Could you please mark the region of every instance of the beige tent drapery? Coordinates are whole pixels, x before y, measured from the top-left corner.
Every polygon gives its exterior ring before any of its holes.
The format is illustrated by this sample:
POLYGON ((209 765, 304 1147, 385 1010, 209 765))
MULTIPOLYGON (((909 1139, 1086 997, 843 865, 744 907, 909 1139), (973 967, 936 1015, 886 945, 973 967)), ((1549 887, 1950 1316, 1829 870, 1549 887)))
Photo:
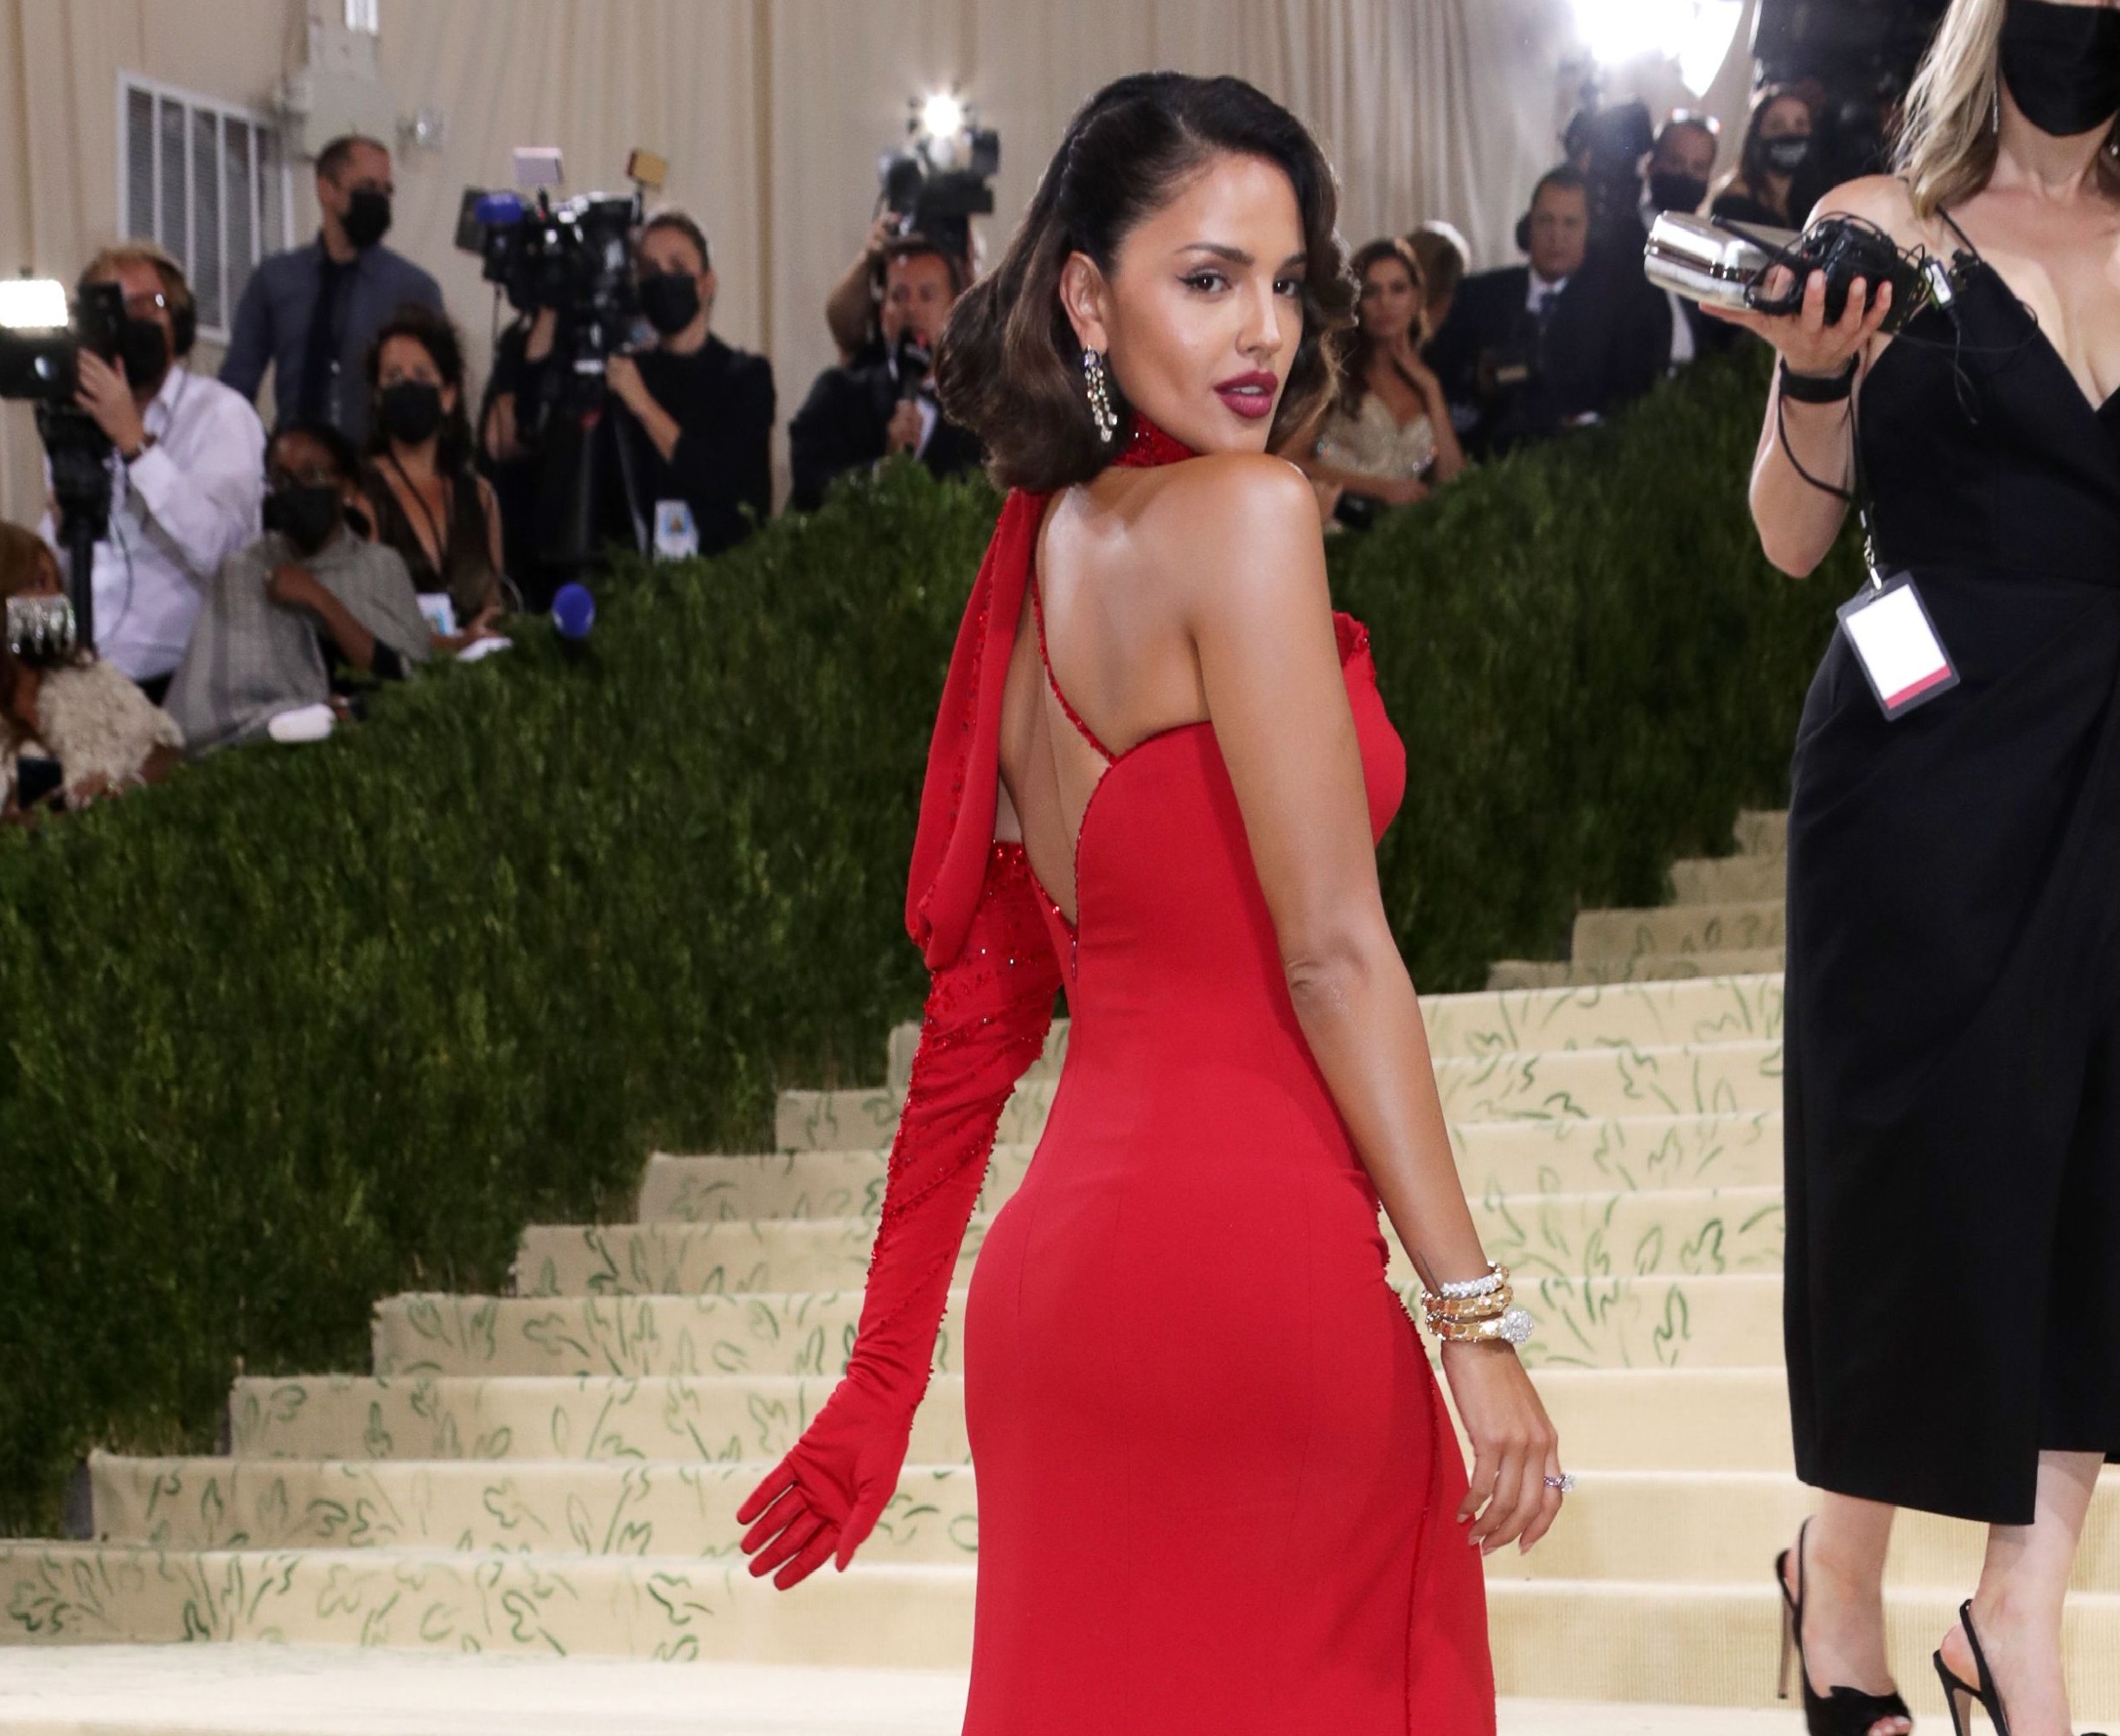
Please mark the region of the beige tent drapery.
MULTIPOLYGON (((1244 75, 1287 104, 1315 127, 1338 169, 1350 242, 1444 216, 1465 230, 1482 265, 1512 257, 1508 238, 1531 180, 1553 159, 1559 64, 1571 36, 1569 0, 381 0, 380 68, 402 116, 429 106, 448 115, 449 141, 441 151, 398 150, 395 246, 436 273, 482 365, 494 305, 475 260, 450 246, 463 187, 506 183, 512 145, 554 143, 565 150, 569 191, 621 187, 627 150, 638 144, 670 158, 667 201, 693 210, 711 236, 719 281, 716 329, 774 361, 782 429, 818 371, 835 360, 821 316, 823 297, 857 248, 874 207, 876 156, 903 141, 910 95, 954 86, 1002 136, 1003 160, 984 248, 996 256, 1076 106, 1111 76, 1153 66, 1244 75)), ((71 278, 93 246, 118 235, 118 79, 129 72, 219 101, 261 109, 305 55, 305 0, 0 0, 0 84, 11 124, 0 128, 0 266, 71 278)), ((0 514, 33 523, 38 506, 37 444, 27 412, 15 405, 0 423, 0 514)), ((295 165, 296 234, 310 233, 316 218, 308 165, 295 165)))

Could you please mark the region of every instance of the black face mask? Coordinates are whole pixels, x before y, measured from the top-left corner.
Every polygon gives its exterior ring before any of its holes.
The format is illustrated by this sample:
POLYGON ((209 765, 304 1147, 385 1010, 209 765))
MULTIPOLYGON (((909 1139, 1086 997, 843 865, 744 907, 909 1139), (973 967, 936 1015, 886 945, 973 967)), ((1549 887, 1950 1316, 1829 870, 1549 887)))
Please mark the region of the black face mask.
POLYGON ((1808 135, 1770 139, 1764 143, 1762 155, 1767 168, 1777 176, 1793 176, 1809 163, 1811 150, 1811 140, 1808 135))
POLYGON ((262 521, 265 530, 282 533, 303 555, 313 555, 322 549, 344 519, 340 488, 329 484, 285 484, 269 492, 263 505, 262 521))
POLYGON ((439 386, 421 380, 401 380, 382 389, 376 402, 379 424, 389 437, 408 445, 418 445, 435 434, 441 425, 444 415, 439 386))
POLYGON ((642 278, 637 289, 642 313, 655 330, 667 337, 682 331, 692 323, 700 311, 701 301, 695 278, 682 273, 659 273, 642 278))
POLYGON ((2014 0, 2005 19, 2000 43, 2002 74, 2019 108, 2036 129, 2051 136, 2069 138, 2100 129, 2120 113, 2120 12, 2109 8, 2051 3, 2051 0, 2014 0))
POLYGON ((118 357, 124 368, 126 380, 135 390, 151 392, 158 388, 171 363, 166 333, 157 322, 127 316, 124 321, 118 335, 118 357))
POLYGON ((390 195, 373 188, 358 188, 350 195, 348 208, 342 220, 348 240, 357 249, 364 250, 378 244, 392 225, 392 208, 390 195))
POLYGON ((1660 212, 1695 213, 1708 194, 1708 183, 1704 180, 1681 173, 1656 171, 1649 177, 1649 195, 1651 205, 1660 212))

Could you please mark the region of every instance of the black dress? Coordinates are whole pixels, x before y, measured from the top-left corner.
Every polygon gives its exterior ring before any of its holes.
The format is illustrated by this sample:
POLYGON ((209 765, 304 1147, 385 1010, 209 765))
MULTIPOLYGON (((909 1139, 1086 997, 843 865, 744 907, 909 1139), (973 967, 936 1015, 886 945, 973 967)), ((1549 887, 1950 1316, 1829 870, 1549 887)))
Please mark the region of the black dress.
POLYGON ((1929 308, 1884 352, 1862 387, 1858 414, 1882 566, 1912 571, 1963 685, 1893 723, 1884 718, 1842 635, 1836 635, 1809 695, 1796 749, 1789 850, 1786 1124, 1788 1228, 1785 1335, 1799 1476, 1829 1490, 1991 1523, 2030 1522, 2040 1451, 2120 1451, 2120 393, 2098 408, 1998 274, 1964 253, 1958 323, 1929 308))

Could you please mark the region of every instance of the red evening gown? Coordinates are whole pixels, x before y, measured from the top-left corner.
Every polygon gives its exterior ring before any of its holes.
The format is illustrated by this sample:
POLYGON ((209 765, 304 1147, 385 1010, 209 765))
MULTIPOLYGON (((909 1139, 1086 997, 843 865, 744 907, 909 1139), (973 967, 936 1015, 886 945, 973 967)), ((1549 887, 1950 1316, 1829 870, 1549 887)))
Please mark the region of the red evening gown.
MULTIPOLYGON (((966 1403, 980 1505, 980 1553, 967 1736, 1485 1736, 1495 1724, 1481 1562, 1454 1516, 1466 1484, 1457 1444, 1412 1320, 1388 1284, 1376 1195, 1299 1027, 1234 791, 1208 722, 1168 731, 1113 757, 1085 812, 1076 852, 1078 930, 1039 892, 1019 846, 992 843, 999 701, 1044 501, 1018 494, 1006 506, 959 640, 930 762, 908 916, 936 972, 849 1377, 770 1490, 829 1521, 843 1560, 872 1520, 910 1425, 961 1233, 1009 1085, 1036 1052, 1061 980, 1073 1024, 1050 1121, 1024 1181, 989 1227, 973 1277, 965 1333, 966 1403)), ((1342 616, 1338 640, 1378 836, 1404 793, 1405 753, 1382 707, 1363 629, 1342 616)), ((1137 423, 1120 463, 1157 463, 1190 456, 1160 431, 1137 423)))

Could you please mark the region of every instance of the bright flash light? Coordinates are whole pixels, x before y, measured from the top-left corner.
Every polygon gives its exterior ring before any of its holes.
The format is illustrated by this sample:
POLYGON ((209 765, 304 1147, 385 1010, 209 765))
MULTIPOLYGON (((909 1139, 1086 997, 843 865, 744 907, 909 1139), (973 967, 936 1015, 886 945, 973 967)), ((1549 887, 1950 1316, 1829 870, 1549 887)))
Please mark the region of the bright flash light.
POLYGON ((19 278, 0 280, 0 329, 56 329, 67 326, 69 315, 67 288, 56 280, 19 278))
POLYGON ((965 127, 965 112, 963 105, 954 94, 938 91, 926 98, 920 110, 920 124, 923 133, 931 140, 954 139, 965 127))
POLYGON ((1742 15, 1742 0, 1574 0, 1578 31, 1586 48, 1600 64, 1616 67, 1649 57, 1676 61, 1683 81, 1696 95, 1705 91, 1726 60, 1742 15))

